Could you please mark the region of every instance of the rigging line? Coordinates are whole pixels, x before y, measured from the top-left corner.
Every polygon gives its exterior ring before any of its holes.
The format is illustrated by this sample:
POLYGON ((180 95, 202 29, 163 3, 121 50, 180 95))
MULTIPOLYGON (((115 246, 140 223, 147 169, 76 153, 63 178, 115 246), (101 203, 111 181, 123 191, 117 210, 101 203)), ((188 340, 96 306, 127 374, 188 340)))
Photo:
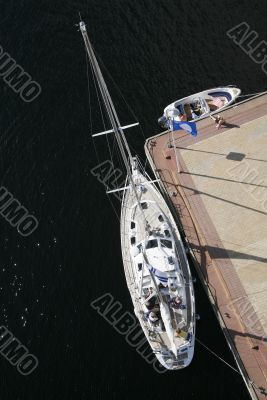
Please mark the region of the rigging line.
MULTIPOLYGON (((113 103, 105 82, 97 60, 92 46, 87 33, 86 26, 82 20, 79 25, 80 25, 80 30, 83 37, 87 52, 97 80, 102 99, 105 105, 106 111, 115 134, 115 137, 119 147, 127 173, 128 173, 132 191, 133 191, 141 211, 144 215, 140 202, 132 173, 134 166, 134 161, 125 136, 122 128, 121 127, 119 119, 113 103)), ((146 229, 148 229, 148 222, 144 216, 144 219, 146 223, 146 229)))
MULTIPOLYGON (((94 149, 97 159, 98 165, 100 165, 100 159, 95 142, 95 140, 92 136, 93 127, 92 126, 92 119, 91 100, 90 85, 89 74, 88 55, 87 56, 86 47, 85 49, 85 53, 87 72, 87 80, 88 98, 89 111, 90 127, 90 133, 91 139, 93 143, 94 149)), ((103 172, 101 168, 100 169, 100 174, 101 180, 103 183, 103 172)))
MULTIPOLYGON (((119 178, 121 177, 121 174, 123 174, 124 168, 124 166, 122 158, 116 141, 114 135, 110 135, 110 138, 112 138, 112 149, 110 150, 111 152, 111 159, 113 167, 114 167, 115 177, 116 188, 119 188, 118 179, 119 178), (116 172, 115 172, 117 168, 115 168, 113 161, 115 157, 118 161, 119 167, 119 176, 117 176, 116 172)), ((109 138, 107 137, 107 142, 109 138)), ((120 197, 120 194, 116 194, 119 195, 120 197)), ((109 135, 105 135, 107 136, 109 135)))
MULTIPOLYGON (((118 180, 123 172, 123 163, 119 154, 119 152, 116 145, 116 142, 113 136, 112 135, 113 139, 112 148, 111 150, 109 146, 109 149, 110 155, 113 168, 113 170, 107 182, 108 183, 107 188, 109 190, 114 188, 114 186, 113 182, 115 181, 115 188, 117 188, 119 187, 118 182, 118 180), (116 154, 119 164, 120 167, 115 167, 113 160, 114 160, 116 154), (114 154, 115 151, 115 156, 114 154), (110 180, 111 178, 111 182, 110 180)), ((109 140, 107 136, 106 140, 108 144, 109 142, 109 140)), ((119 194, 117 193, 117 195, 121 195, 119 194)))
MULTIPOLYGON (((88 64, 87 53, 86 53, 87 71, 88 92, 89 107, 90 119, 90 127, 91 139, 93 143, 94 149, 97 159, 98 165, 100 165, 100 158, 98 153, 97 148, 94 137, 92 137, 92 127, 91 108, 91 97, 90 90, 89 75, 88 71, 89 67, 88 64)), ((105 181, 104 180, 104 178, 102 168, 100 168, 100 172, 101 182, 105 181)))
POLYGON ((102 74, 99 78, 99 82, 101 82, 104 86, 104 92, 105 96, 103 98, 104 101, 106 106, 107 112, 108 110, 110 111, 109 116, 111 122, 113 118, 113 120, 115 124, 113 128, 114 128, 115 137, 117 132, 119 140, 118 142, 118 146, 119 146, 122 153, 122 157, 124 158, 125 156, 126 163, 125 165, 127 170, 129 163, 129 162, 127 158, 127 152, 132 167, 132 162, 133 160, 131 152, 123 130, 121 128, 120 122, 119 120, 113 103, 108 90, 105 83, 102 74), (123 149, 125 149, 126 153, 122 152, 123 149))
MULTIPOLYGON (((146 169, 148 164, 148 160, 147 158, 143 159, 139 154, 137 158, 138 159, 139 165, 140 170, 142 171, 144 175, 147 175, 148 180, 151 180, 150 174, 149 176, 146 172, 146 169)), ((152 172, 153 174, 153 171, 152 172)))
MULTIPOLYGON (((95 140, 92 136, 92 122, 91 103, 90 85, 89 78, 89 70, 88 59, 88 55, 85 47, 86 58, 87 72, 88 92, 89 109, 90 121, 90 131, 94 147, 95 152, 97 157, 98 164, 100 164, 100 159, 95 142, 95 140)), ((102 110, 100 101, 99 96, 97 90, 97 86, 95 82, 94 77, 93 71, 92 71, 93 79, 96 92, 100 109, 102 120, 104 127, 105 131, 107 129, 106 128, 102 110)), ((100 174, 102 182, 104 181, 103 172, 101 168, 100 170, 100 174)), ((115 213, 118 219, 118 216, 112 202, 112 206, 115 213)), ((109 142, 108 144, 109 151, 110 153, 111 159, 112 161, 112 157, 109 146, 109 142)), ((106 196, 108 197, 110 202, 111 202, 110 196, 106 196)), ((105 188, 109 187, 105 184, 105 188)), ((91 68, 92 69, 92 65, 91 68)))
MULTIPOLYGON (((130 179, 132 188, 138 201, 138 196, 132 175, 131 176, 133 165, 133 158, 130 151, 126 138, 122 129, 113 103, 108 90, 101 71, 95 55, 91 44, 89 40, 84 22, 80 22, 80 30, 82 34, 90 60, 94 70, 98 83, 102 98, 112 126, 114 131, 115 135, 124 163, 130 179), (128 158, 130 159, 130 164, 128 159, 128 158)), ((142 211, 142 206, 138 203, 138 204, 142 211)))
POLYGON ((118 221, 120 222, 120 218, 112 201, 109 195, 107 195, 108 198, 111 205, 116 216, 118 221))
MULTIPOLYGON (((112 150, 112 154, 111 154, 115 177, 116 188, 119 188, 118 179, 122 177, 121 176, 123 173, 125 168, 123 162, 119 149, 118 145, 115 139, 114 135, 111 135, 112 139, 113 137, 112 150), (113 160, 115 157, 118 162, 119 165, 118 168, 115 168, 113 161, 113 160), (119 174, 116 173, 116 170, 118 170, 119 174)), ((121 194, 119 193, 116 194, 120 197, 121 197, 121 194)), ((106 136, 108 136, 107 134, 106 136)))
MULTIPOLYGON (((109 77, 117 90, 121 96, 126 105, 132 114, 136 121, 137 123, 138 121, 138 119, 132 108, 126 100, 118 85, 117 84, 111 74, 106 67, 102 59, 99 54, 95 51, 96 55, 103 67, 109 77)), ((141 125, 139 125, 139 127, 144 138, 146 138, 144 134, 144 132, 141 125)))
MULTIPOLYGON (((106 126, 104 118, 103 110, 102 109, 101 102, 99 96, 98 88, 95 79, 95 75, 93 71, 93 68, 91 60, 89 59, 90 64, 91 68, 91 72, 93 77, 94 84, 96 93, 99 106, 101 115, 102 121, 104 128, 104 130, 106 130, 106 126)), ((107 144, 110 157, 111 162, 112 160, 112 155, 109 142, 107 136, 108 135, 105 135, 106 137, 107 144)), ((88 54, 87 55, 88 57, 88 54)), ((113 163, 112 164, 113 166, 113 163)))
POLYGON ((123 159, 127 170, 128 170, 129 166, 127 157, 126 152, 127 152, 130 159, 132 162, 132 157, 125 137, 123 132, 120 128, 120 123, 117 116, 114 106, 111 99, 103 77, 94 54, 93 49, 88 39, 87 32, 84 39, 86 42, 86 47, 88 46, 87 50, 89 55, 90 53, 90 59, 94 72, 94 74, 97 80, 99 89, 109 118, 113 128, 123 159))
MULTIPOLYGON (((112 135, 113 139, 112 157, 114 157, 114 153, 118 161, 120 173, 123 174, 124 172, 125 167, 123 161, 117 141, 115 139, 114 135, 112 135)), ((116 183, 118 189, 119 187, 117 178, 117 174, 116 176, 116 183)), ((120 193, 116 195, 119 195, 121 198, 121 194, 120 193)), ((122 175, 119 175, 119 179, 121 176, 122 175)))
MULTIPOLYGON (((104 126, 104 130, 106 130, 106 126, 104 120, 103 111, 102 113, 101 103, 99 99, 99 94, 97 86, 95 80, 95 76, 93 70, 92 64, 90 60, 91 71, 93 78, 94 82, 95 90, 97 94, 98 104, 99 102, 101 114, 102 120, 104 126)), ((115 140, 113 140, 113 144, 112 153, 110 150, 110 157, 111 161, 113 159, 114 147, 115 140)), ((88 63, 88 59, 89 57, 86 50, 86 48, 85 46, 86 58, 87 63, 88 63)), ((109 147, 109 143, 107 140, 108 144, 108 148, 109 147)), ((92 134, 92 128, 91 130, 91 136, 92 134)), ((94 141, 94 138, 93 139, 94 141)))
POLYGON ((89 67, 88 62, 88 58, 87 53, 85 48, 86 67, 87 71, 87 80, 88 94, 89 110, 90 128, 90 134, 94 142, 94 138, 92 136, 92 118, 91 101, 90 85, 89 76, 89 70, 88 72, 89 67))
MULTIPOLYGON (((115 141, 115 149, 119 164, 120 170, 120 174, 119 178, 121 179, 122 175, 125 175, 125 171, 124 173, 125 168, 123 162, 122 157, 121 157, 119 149, 115 141)), ((117 181, 117 185, 118 189, 120 187, 117 181)), ((123 179, 123 183, 124 181, 126 179, 123 179)))
POLYGON ((141 158, 143 157, 139 157, 140 162, 140 166, 141 166, 144 173, 145 173, 146 168, 148 161, 147 157, 144 161, 144 159, 141 158))
MULTIPOLYGON (((100 160, 95 143, 95 141, 93 137, 92 136, 92 118, 91 99, 90 87, 89 74, 88 56, 85 48, 86 63, 87 69, 87 77, 88 95, 89 109, 90 127, 90 132, 94 147, 95 152, 97 157, 98 163, 99 164, 100 164, 100 160)), ((107 196, 117 219, 119 220, 119 216, 113 203, 110 197, 108 196, 107 196)), ((103 174, 102 169, 100 169, 101 179, 103 182, 103 174)))
MULTIPOLYGON (((104 128, 105 131, 106 129, 106 125, 104 117, 104 113, 103 112, 101 103, 98 90, 98 87, 96 83, 95 76, 94 74, 91 60, 89 58, 90 68, 91 66, 91 71, 93 79, 95 89, 98 103, 100 111, 102 121, 104 128)), ((88 55, 87 53, 87 56, 89 59, 88 55)))
MULTIPOLYGON (((88 56, 85 48, 85 53, 87 72, 87 84, 88 96, 89 114, 89 118, 90 122, 89 123, 90 129, 90 133, 91 139, 93 143, 94 149, 97 159, 98 165, 100 164, 100 160, 96 146, 95 141, 95 140, 92 136, 93 127, 92 126, 92 119, 91 100, 90 86, 89 73, 88 56)), ((103 181, 103 178, 102 169, 100 169, 101 180, 103 181)))
MULTIPOLYGON (((115 157, 115 155, 118 160, 121 173, 122 172, 124 168, 123 163, 122 157, 121 157, 118 145, 115 139, 114 135, 106 135, 106 140, 109 145, 109 138, 113 140, 112 141, 111 150, 109 146, 109 151, 112 163, 115 171, 113 160, 115 157)), ((117 188, 119 187, 118 185, 117 176, 115 173, 115 177, 117 188)))
POLYGON ((205 348, 212 354, 225 364, 230 368, 236 372, 240 375, 242 374, 238 371, 238 370, 228 363, 214 352, 198 339, 196 337, 195 340, 199 343, 205 348))
POLYGON ((148 180, 151 180, 150 177, 148 177, 145 170, 145 166, 143 166, 142 161, 144 164, 147 162, 138 157, 139 168, 142 172, 143 175, 147 177, 148 180))
MULTIPOLYGON (((89 59, 90 64, 91 68, 91 71, 95 88, 96 93, 99 106, 101 115, 102 122, 104 127, 104 130, 106 130, 106 125, 104 117, 104 113, 103 112, 101 103, 99 95, 99 91, 98 87, 96 83, 96 78, 93 70, 92 61, 89 59)), ((89 57, 88 54, 86 55, 89 57)))
MULTIPOLYGON (((113 172, 115 171, 115 172, 112 178, 114 179, 117 187, 118 187, 118 177, 116 173, 116 168, 115 170, 113 160, 114 150, 114 146, 117 151, 119 154, 114 136, 112 134, 113 142, 113 147, 112 152, 110 145, 108 135, 105 135, 109 153, 111 164, 112 162, 113 172)), ((97 95, 97 99, 99 104, 101 115, 102 121, 104 126, 104 130, 106 130, 106 126, 104 118, 104 112, 103 112, 99 94, 99 89, 96 82, 96 77, 93 70, 92 62, 89 58, 91 68, 91 71, 93 78, 95 89, 97 95)), ((119 163, 122 170, 123 172, 123 163, 120 156, 118 156, 119 163)), ((109 177, 105 185, 105 189, 108 190, 110 189, 109 184, 109 177)), ((87 53, 87 55, 88 59, 89 57, 87 53)), ((109 199, 110 201, 110 197, 108 195, 109 199)))
MULTIPOLYGON (((107 196, 109 201, 115 214, 118 221, 120 220, 119 217, 119 216, 113 203, 108 194, 107 196)), ((98 161, 99 165, 100 163, 99 156, 95 145, 94 138, 92 138, 96 153, 98 161)), ((103 180, 103 176, 102 169, 100 170, 101 176, 102 182, 103 180)), ((87 57, 88 57, 86 52, 86 60, 88 61, 87 57)), ((91 125, 91 135, 92 133, 92 123, 91 125)), ((89 100, 90 98, 90 90, 89 92, 89 100)), ((88 77, 88 84, 89 82, 89 75, 88 77)), ((87 66, 88 68, 88 64, 87 62, 87 66)), ((88 70, 87 68, 87 72, 88 74, 88 70)), ((100 108, 101 110, 101 105, 100 108)), ((94 78, 94 75, 93 76, 94 78)), ((96 85, 95 86, 96 88, 96 85)), ((98 94, 97 95, 98 97, 98 94)), ((102 115, 102 112, 101 113, 102 115)), ((105 124, 104 125, 105 127, 105 124)))

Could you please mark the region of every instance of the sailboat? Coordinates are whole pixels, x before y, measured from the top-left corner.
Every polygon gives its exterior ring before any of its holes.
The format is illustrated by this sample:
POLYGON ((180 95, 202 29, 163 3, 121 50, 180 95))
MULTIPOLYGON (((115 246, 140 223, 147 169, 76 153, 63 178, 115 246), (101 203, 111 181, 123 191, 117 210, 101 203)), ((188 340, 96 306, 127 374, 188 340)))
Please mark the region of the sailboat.
POLYGON ((122 256, 126 280, 133 304, 135 314, 139 321, 147 340, 159 362, 168 370, 181 369, 189 365, 193 358, 195 339, 195 303, 193 283, 185 250, 180 234, 170 210, 156 185, 156 181, 151 179, 144 170, 138 158, 132 155, 123 130, 133 125, 122 127, 118 117, 88 36, 85 23, 81 21, 79 25, 84 41, 86 51, 104 103, 111 126, 110 130, 94 135, 114 134, 127 174, 125 186, 111 191, 122 191, 120 229, 122 256))

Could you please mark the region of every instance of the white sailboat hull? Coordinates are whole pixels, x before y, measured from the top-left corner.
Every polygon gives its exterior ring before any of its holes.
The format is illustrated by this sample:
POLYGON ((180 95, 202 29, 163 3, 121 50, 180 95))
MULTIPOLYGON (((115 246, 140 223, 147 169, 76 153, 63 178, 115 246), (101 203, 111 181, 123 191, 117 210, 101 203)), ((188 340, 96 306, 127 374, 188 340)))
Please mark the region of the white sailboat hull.
POLYGON ((165 201, 154 184, 146 177, 139 172, 134 175, 135 182, 144 182, 143 191, 137 186, 141 204, 145 202, 144 214, 138 209, 135 196, 130 189, 125 191, 122 204, 121 219, 121 236, 122 256, 127 284, 133 303, 135 313, 149 343, 159 362, 167 369, 181 369, 189 365, 193 357, 195 338, 195 305, 193 285, 190 271, 181 236, 170 211, 165 201), (152 229, 157 235, 152 234, 153 241, 157 237, 159 247, 162 239, 167 238, 165 234, 169 229, 173 242, 172 265, 167 264, 171 253, 165 255, 161 254, 162 249, 153 248, 153 252, 146 251, 146 256, 150 264, 163 274, 168 270, 173 270, 166 273, 170 276, 167 287, 158 282, 163 298, 159 308, 162 330, 155 334, 156 328, 145 318, 147 309, 144 303, 144 292, 154 286, 147 268, 141 271, 142 253, 138 253, 138 246, 146 237, 144 222, 144 215, 152 229), (179 294, 183 300, 184 309, 172 309, 169 303, 171 298, 179 294), (175 291, 169 281, 179 283, 179 288, 175 291))

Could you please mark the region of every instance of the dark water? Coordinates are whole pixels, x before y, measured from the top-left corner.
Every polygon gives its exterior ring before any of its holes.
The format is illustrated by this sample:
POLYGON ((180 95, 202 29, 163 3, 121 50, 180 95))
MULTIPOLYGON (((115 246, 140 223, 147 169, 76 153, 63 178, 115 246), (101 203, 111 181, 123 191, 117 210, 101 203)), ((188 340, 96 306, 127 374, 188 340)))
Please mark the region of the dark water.
MULTIPOLYGON (((0 79, 0 113, 1 183, 39 220, 39 227, 30 237, 22 238, 2 217, 0 221, 1 299, 0 321, 39 359, 39 367, 30 376, 22 376, 1 356, 0 361, 1 370, 0 399, 8 400, 99 399, 138 398, 155 399, 226 399, 241 400, 249 398, 241 378, 197 344, 193 363, 186 370, 159 375, 90 306, 91 301, 109 291, 122 304, 125 310, 133 310, 126 287, 121 258, 118 221, 101 185, 89 172, 98 162, 89 133, 90 129, 85 55, 81 36, 74 25, 78 20, 78 10, 82 13, 95 48, 142 125, 146 138, 158 131, 156 120, 165 106, 175 99, 203 89, 224 84, 237 84, 246 94, 266 90, 267 78, 258 66, 226 37, 226 31, 244 20, 266 40, 266 2, 234 1, 177 1, 173 0, 55 1, 1 1, 0 32, 0 45, 42 86, 42 93, 34 102, 26 104, 0 79)), ((202 316, 197 328, 197 337, 233 365, 233 360, 201 285, 197 282, 196 289, 197 310, 202 316)), ((132 123, 132 117, 111 84, 111 89, 122 123, 132 123)), ((143 136, 129 133, 130 145, 143 157, 143 136)), ((108 153, 103 141, 98 149, 104 161, 108 153)), ((94 133, 103 128, 94 118, 93 126, 94 133)), ((92 114, 96 114, 96 105, 92 104, 92 114)))

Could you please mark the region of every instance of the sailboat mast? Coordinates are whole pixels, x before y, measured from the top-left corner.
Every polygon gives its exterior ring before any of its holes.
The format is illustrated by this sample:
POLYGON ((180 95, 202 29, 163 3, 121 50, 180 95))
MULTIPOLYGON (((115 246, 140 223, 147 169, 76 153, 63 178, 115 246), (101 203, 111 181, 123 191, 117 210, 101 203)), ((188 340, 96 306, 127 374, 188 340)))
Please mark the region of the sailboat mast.
POLYGON ((105 82, 97 60, 95 56, 94 52, 87 33, 86 27, 84 22, 79 22, 80 30, 82 34, 87 52, 94 72, 97 80, 101 95, 109 117, 112 127, 114 131, 116 140, 118 144, 126 169, 128 175, 131 183, 134 188, 134 183, 132 177, 132 173, 131 168, 134 164, 132 156, 126 139, 124 133, 122 129, 113 103, 105 82), (129 157, 130 163, 128 160, 129 157))

